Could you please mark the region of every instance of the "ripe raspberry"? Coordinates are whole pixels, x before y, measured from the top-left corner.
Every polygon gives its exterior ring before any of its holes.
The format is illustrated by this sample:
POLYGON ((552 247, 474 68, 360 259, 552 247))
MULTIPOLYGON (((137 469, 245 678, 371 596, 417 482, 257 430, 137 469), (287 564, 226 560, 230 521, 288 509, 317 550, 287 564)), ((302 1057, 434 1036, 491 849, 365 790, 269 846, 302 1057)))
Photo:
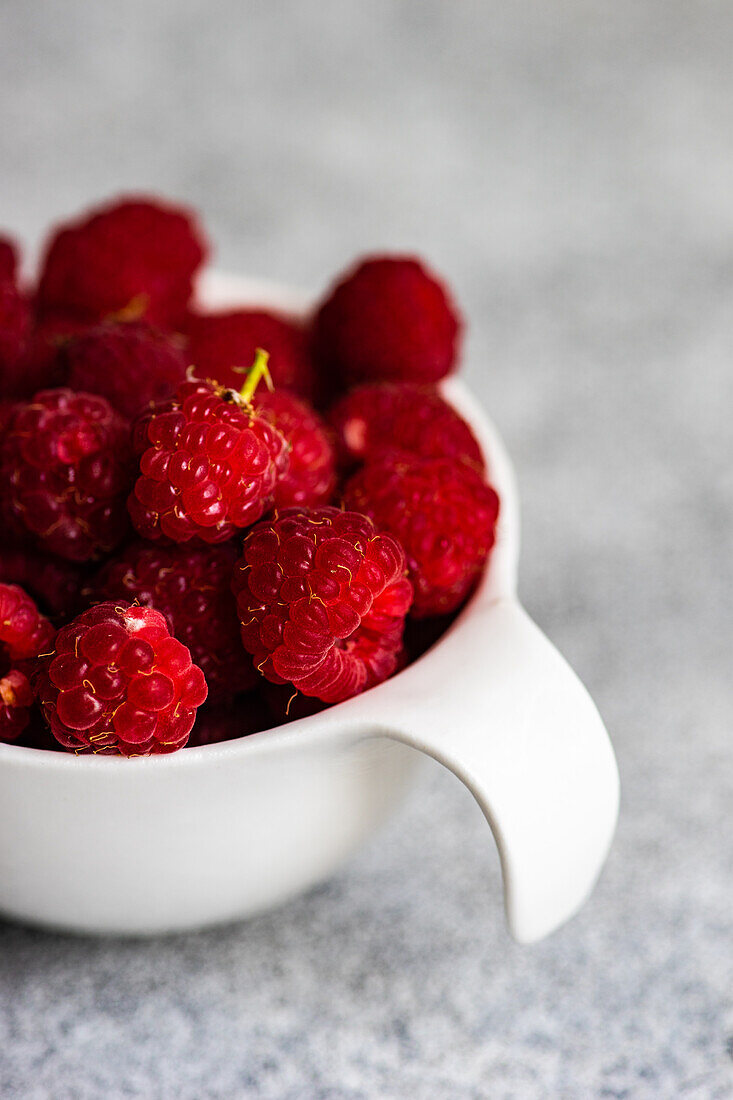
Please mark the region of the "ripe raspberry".
POLYGON ((402 548, 392 536, 380 534, 366 516, 327 507, 309 511, 288 510, 275 519, 258 524, 244 539, 243 555, 234 573, 233 589, 236 593, 244 645, 252 654, 257 668, 273 683, 291 682, 303 694, 331 703, 342 701, 386 679, 394 672, 401 646, 404 621, 412 596, 402 548))
POLYGON ((334 453, 326 426, 311 407, 302 400, 282 389, 272 392, 263 391, 252 399, 255 407, 286 439, 290 448, 288 471, 276 485, 274 496, 275 507, 282 509, 293 506, 314 507, 330 502, 336 483, 334 453))
POLYGON ((132 308, 152 323, 173 327, 182 320, 191 294, 193 277, 206 255, 207 246, 194 215, 188 209, 145 197, 126 197, 105 204, 60 227, 48 243, 38 293, 38 303, 42 313, 52 310, 70 310, 93 321, 132 308))
POLYGON ((165 615, 174 636, 190 650, 194 662, 203 670, 212 700, 229 698, 252 687, 259 679, 250 657, 242 647, 236 610, 231 591, 231 581, 238 553, 230 542, 214 547, 156 547, 139 543, 129 547, 106 565, 92 582, 90 592, 99 601, 121 599, 154 608, 165 615))
POLYGON ((185 377, 187 362, 182 349, 172 337, 141 322, 109 322, 92 328, 66 342, 62 352, 67 384, 73 389, 102 395, 125 418, 132 418, 146 406, 169 397, 185 377))
POLYGON ((51 617, 68 617, 78 611, 85 574, 82 568, 73 564, 21 546, 3 547, 0 551, 0 582, 22 586, 51 617))
POLYGON ((21 294, 11 279, 0 279, 0 397, 14 397, 18 395, 22 384, 23 362, 27 353, 31 332, 31 316, 28 302, 21 294))
POLYGON ((188 648, 170 635, 164 615, 154 609, 129 606, 121 602, 106 602, 88 609, 58 633, 53 653, 43 659, 34 680, 34 689, 51 732, 61 745, 76 752, 131 756, 174 752, 186 744, 199 706, 205 701, 207 692, 203 671, 192 663, 188 648))
POLYGON ((0 583, 0 741, 14 741, 29 726, 33 695, 28 678, 32 669, 33 659, 52 643, 55 633, 54 628, 39 612, 32 599, 19 586, 0 583))
POLYGON ((11 238, 4 236, 0 236, 0 281, 7 280, 15 281, 18 267, 18 249, 16 244, 11 238))
POLYGON ((3 440, 1 473, 7 488, 7 506, 11 520, 19 521, 45 551, 73 561, 85 561, 113 550, 129 529, 124 500, 130 484, 130 457, 127 425, 102 397, 60 389, 39 392, 30 402, 16 406, 3 440))
POLYGON ((434 383, 450 372, 455 365, 462 324, 459 314, 444 285, 415 258, 396 256, 377 256, 363 261, 336 284, 314 318, 314 347, 317 362, 329 376, 332 386, 339 391, 364 381, 405 380, 434 383))
POLYGON ((157 540, 163 537, 182 543, 195 536, 210 544, 225 541, 260 518, 271 505, 277 480, 287 471, 287 445, 285 439, 239 395, 201 380, 182 383, 173 398, 142 415, 134 427, 133 442, 140 459, 140 475, 127 504, 134 526, 145 538, 157 540))
POLYGON ((189 361, 194 364, 196 376, 215 380, 224 386, 238 390, 259 346, 268 350, 271 376, 276 387, 289 389, 308 399, 313 396, 314 376, 304 331, 295 320, 271 311, 241 309, 208 314, 189 314, 186 331, 189 341, 189 361))
POLYGON ((395 448, 419 456, 464 459, 483 471, 484 463, 479 445, 470 427, 433 387, 407 383, 375 383, 359 387, 346 394, 330 411, 329 420, 336 434, 339 457, 344 467, 370 459, 386 448, 395 448))
POLYGON ((412 614, 416 617, 444 614, 456 609, 469 594, 483 567, 494 541, 499 505, 498 495, 472 466, 452 459, 427 458, 395 452, 385 452, 364 466, 347 484, 344 491, 344 506, 364 512, 381 528, 398 538, 404 547, 415 592, 412 614))

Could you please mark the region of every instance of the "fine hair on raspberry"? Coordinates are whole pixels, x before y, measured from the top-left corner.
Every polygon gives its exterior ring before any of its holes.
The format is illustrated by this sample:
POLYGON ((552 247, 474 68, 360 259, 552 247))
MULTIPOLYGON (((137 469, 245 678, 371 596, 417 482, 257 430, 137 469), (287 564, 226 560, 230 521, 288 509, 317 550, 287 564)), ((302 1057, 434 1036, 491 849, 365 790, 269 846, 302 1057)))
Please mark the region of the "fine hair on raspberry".
POLYGON ((233 583, 240 618, 243 641, 263 675, 274 683, 290 683, 299 691, 328 703, 340 702, 388 678, 396 670, 401 651, 404 622, 412 597, 403 549, 394 537, 380 532, 366 516, 329 507, 309 511, 287 510, 270 521, 262 521, 247 534, 233 583))
POLYGON ((58 632, 53 652, 45 657, 34 679, 34 690, 51 733, 64 748, 75 753, 131 756, 170 753, 186 745, 198 709, 208 696, 203 672, 192 662, 189 650, 171 635, 164 615, 156 610, 111 601, 95 605, 58 632))
POLYGON ((166 539, 183 543, 195 537, 207 543, 225 542, 239 530, 255 523, 272 504, 277 481, 287 472, 288 446, 284 436, 235 393, 207 382, 191 380, 182 384, 172 399, 155 407, 136 420, 132 440, 139 459, 140 474, 127 504, 134 526, 143 537, 152 540, 166 539))

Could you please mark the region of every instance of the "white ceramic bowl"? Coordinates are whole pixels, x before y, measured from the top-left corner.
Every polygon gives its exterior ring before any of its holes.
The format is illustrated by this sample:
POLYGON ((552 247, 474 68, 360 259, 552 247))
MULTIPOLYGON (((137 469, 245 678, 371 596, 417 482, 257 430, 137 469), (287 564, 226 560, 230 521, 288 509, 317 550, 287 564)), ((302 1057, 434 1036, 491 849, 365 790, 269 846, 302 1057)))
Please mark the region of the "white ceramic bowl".
MULTIPOLYGON (((502 499, 497 543, 480 588, 448 633, 424 656, 388 682, 313 717, 227 743, 183 750, 173 755, 136 759, 67 755, 0 744, 0 912, 15 919, 79 932, 145 934, 187 929, 244 917, 278 904, 330 876, 403 799, 422 752, 440 760, 468 786, 483 809, 500 851, 509 929, 520 942, 538 940, 573 914, 590 892, 608 850, 617 816, 618 776, 612 748, 595 707, 575 675, 517 603, 515 586, 519 539, 517 496, 511 466, 498 435, 465 386, 451 379, 443 393, 470 422, 484 449, 491 478, 502 499)), ((214 275, 204 281, 201 294, 210 306, 262 302, 299 311, 307 306, 304 297, 271 285, 214 275)))

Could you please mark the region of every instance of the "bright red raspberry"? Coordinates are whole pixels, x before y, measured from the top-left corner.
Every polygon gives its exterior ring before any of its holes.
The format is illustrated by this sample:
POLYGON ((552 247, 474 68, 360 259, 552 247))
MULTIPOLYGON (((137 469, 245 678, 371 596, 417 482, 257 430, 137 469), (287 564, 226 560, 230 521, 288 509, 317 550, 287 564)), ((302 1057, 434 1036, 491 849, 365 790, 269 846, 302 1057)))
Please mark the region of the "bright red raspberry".
POLYGON ((394 672, 401 647, 404 622, 412 597, 403 550, 392 536, 379 533, 372 522, 363 515, 328 507, 308 511, 288 510, 276 518, 259 524, 245 537, 243 555, 234 574, 233 589, 236 595, 244 644, 265 677, 275 683, 288 682, 304 694, 331 703, 342 701, 388 678, 394 672))
POLYGON ((404 547, 415 593, 412 615, 422 617, 444 614, 456 609, 469 594, 479 576, 494 542, 500 499, 477 470, 466 463, 451 459, 427 458, 395 452, 386 452, 364 465, 347 484, 344 491, 344 505, 369 515, 379 527, 397 537, 404 547))
POLYGON ((436 382, 455 367, 462 326, 461 318, 444 285, 417 258, 397 256, 377 256, 365 260, 346 274, 331 291, 314 318, 314 347, 317 362, 326 373, 333 388, 340 391, 360 382, 394 380, 436 382))
POLYGON ((192 381, 181 384, 173 398, 145 413, 136 422, 133 433, 134 446, 140 458, 140 476, 127 503, 134 526, 143 537, 154 540, 164 537, 178 543, 196 537, 210 544, 225 541, 260 518, 272 504, 276 484, 287 470, 288 450, 284 436, 235 393, 202 381, 192 381))
POLYGON ((83 567, 22 546, 0 548, 0 582, 19 585, 27 591, 51 617, 69 617, 79 610, 85 574, 83 567))
POLYGON ((61 225, 48 244, 38 291, 38 304, 42 313, 52 310, 68 310, 92 320, 101 319, 122 311, 132 310, 152 323, 172 328, 182 321, 192 290, 192 281, 207 252, 207 245, 193 213, 186 208, 144 197, 124 197, 88 211, 77 220, 61 225))
POLYGON ((227 543, 214 547, 177 546, 159 547, 139 543, 129 547, 103 567, 90 586, 91 595, 99 601, 121 599, 154 608, 165 615, 174 636, 190 650, 194 662, 203 670, 212 700, 229 698, 252 687, 259 679, 249 655, 242 647, 236 610, 231 591, 231 582, 238 553, 233 544, 227 543))
POLYGON ((239 390, 258 347, 266 349, 269 355, 269 368, 275 387, 288 389, 308 399, 313 396, 314 374, 304 329, 296 320, 272 311, 248 309, 240 309, 206 314, 190 313, 185 330, 189 340, 189 358, 198 377, 212 379, 224 386, 239 390))
POLYGON ((29 724, 34 700, 29 680, 34 659, 52 643, 55 633, 54 628, 39 612, 34 602, 20 587, 10 584, 0 583, 0 741, 15 741, 29 724))
POLYGON ((330 411, 329 420, 336 434, 339 458, 342 465, 347 467, 370 459, 385 449, 396 449, 427 457, 442 457, 467 460, 483 471, 484 462, 480 447, 469 425, 440 395, 434 387, 410 383, 375 383, 360 386, 346 394, 330 411))
POLYGON ((73 561, 86 561, 112 551, 129 529, 125 500, 131 482, 129 427, 102 397, 60 389, 39 392, 30 402, 19 404, 13 412, 3 440, 1 471, 7 493, 6 505, 12 520, 19 521, 43 550, 73 561))
POLYGON ((171 336, 142 322, 106 322, 66 341, 62 353, 66 384, 76 390, 103 395, 125 418, 132 418, 148 405, 168 398, 185 378, 187 362, 181 343, 171 336))
POLYGON ((18 248, 15 241, 8 237, 0 234, 0 281, 8 279, 12 281, 16 280, 19 258, 18 248))
POLYGON ((120 601, 100 604, 88 609, 58 633, 53 652, 43 659, 34 680, 34 690, 52 734, 64 748, 80 753, 133 756, 174 752, 186 744, 199 706, 206 700, 207 690, 203 672, 192 662, 189 650, 170 634, 164 615, 154 609, 130 606, 120 601))
POLYGON ((289 469, 276 485, 274 497, 275 508, 300 507, 315 507, 330 502, 336 485, 334 452, 327 427, 309 404, 285 390, 270 392, 263 390, 253 398, 254 407, 286 438, 289 448, 289 469))
POLYGON ((0 278, 0 396, 5 398, 18 396, 22 389, 24 360, 27 354, 31 335, 31 315, 29 305, 12 280, 0 278))

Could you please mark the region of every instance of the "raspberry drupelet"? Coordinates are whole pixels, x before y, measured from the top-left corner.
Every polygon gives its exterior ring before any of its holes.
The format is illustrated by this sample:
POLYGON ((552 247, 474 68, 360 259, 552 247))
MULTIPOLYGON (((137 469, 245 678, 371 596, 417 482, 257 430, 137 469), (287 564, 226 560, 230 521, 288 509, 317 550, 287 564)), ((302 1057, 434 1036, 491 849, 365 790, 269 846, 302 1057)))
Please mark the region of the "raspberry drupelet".
POLYGON ((274 392, 262 391, 252 399, 256 409, 286 438, 289 448, 289 466, 287 472, 277 483, 274 494, 275 508, 300 507, 316 507, 330 502, 336 485, 335 458, 329 430, 315 411, 304 401, 283 389, 274 392))
POLYGON ((222 542, 258 520, 271 505, 277 483, 288 469, 288 445, 283 435, 254 410, 250 400, 259 379, 267 372, 267 353, 260 352, 240 395, 206 381, 187 381, 180 386, 172 398, 141 415, 133 427, 133 444, 139 459, 140 474, 127 504, 134 526, 143 537, 154 541, 164 538, 183 543, 195 537, 208 543, 222 542))
POLYGON ((187 365, 181 342, 143 322, 107 322, 89 329, 65 342, 61 355, 66 384, 73 389, 104 396, 122 416, 131 419, 148 405, 168 398, 185 377, 187 365))
POLYGON ((339 392, 360 382, 392 380, 436 382, 455 367, 462 326, 461 318, 444 285, 418 259, 407 256, 376 256, 368 258, 346 274, 330 292, 316 314, 313 324, 313 345, 316 361, 329 378, 333 390, 339 392))
POLYGON ((21 524, 43 550, 72 561, 87 561, 111 552, 125 536, 129 523, 124 502, 131 483, 132 469, 128 425, 102 397, 61 389, 38 392, 31 401, 17 405, 11 416, 3 439, 1 472, 7 488, 5 504, 11 520, 21 524))
POLYGON ((344 505, 368 514, 380 528, 393 534, 404 547, 415 593, 412 614, 417 618, 445 614, 457 609, 473 588, 494 544, 500 498, 476 469, 464 462, 441 458, 428 458, 396 452, 385 452, 368 463, 347 482, 344 491, 344 505))
POLYGON ((466 460, 483 471, 484 462, 480 447, 469 425, 440 395, 434 387, 406 382, 367 384, 353 389, 332 407, 329 413, 329 421, 336 435, 338 457, 343 467, 353 466, 373 457, 386 448, 394 448, 426 457, 443 457, 466 460))
POLYGON ((29 680, 35 658, 52 643, 55 633, 54 627, 41 615, 33 601, 22 588, 11 584, 0 583, 0 741, 16 741, 29 724, 34 700, 29 680))
POLYGON ((303 326, 295 319, 277 312, 258 309, 239 309, 210 313, 190 313, 184 330, 189 342, 189 358, 198 377, 214 379, 221 385, 239 390, 258 347, 266 348, 269 355, 269 368, 275 387, 288 389, 308 399, 312 399, 314 387, 314 371, 303 326))
POLYGON ((207 245, 193 213, 186 208, 142 196, 121 198, 88 211, 79 218, 59 227, 47 245, 37 297, 40 314, 60 310, 73 312, 92 322, 128 310, 162 327, 174 327, 182 322, 191 295, 193 279, 207 252, 207 245))
POLYGON ((412 598, 403 549, 394 537, 381 533, 366 516, 325 506, 311 511, 287 510, 272 520, 260 523, 244 538, 243 554, 233 578, 244 643, 262 674, 273 683, 291 683, 298 691, 328 703, 340 702, 388 678, 397 669, 405 618, 412 598))
POLYGON ((207 690, 203 672, 192 662, 189 650, 170 634, 164 615, 154 609, 130 606, 122 602, 104 602, 85 611, 57 634, 53 652, 43 658, 33 681, 34 691, 52 735, 65 748, 76 753, 133 756, 175 752, 186 744, 199 707, 206 700, 207 690))
POLYGON ((90 586, 90 595, 99 601, 121 599, 154 608, 165 615, 174 636, 190 650, 193 661, 204 671, 211 701, 227 699, 254 686, 259 679, 250 656, 242 646, 236 609, 231 590, 231 581, 239 551, 231 542, 212 547, 179 546, 165 547, 137 543, 127 548, 103 567, 90 586))

